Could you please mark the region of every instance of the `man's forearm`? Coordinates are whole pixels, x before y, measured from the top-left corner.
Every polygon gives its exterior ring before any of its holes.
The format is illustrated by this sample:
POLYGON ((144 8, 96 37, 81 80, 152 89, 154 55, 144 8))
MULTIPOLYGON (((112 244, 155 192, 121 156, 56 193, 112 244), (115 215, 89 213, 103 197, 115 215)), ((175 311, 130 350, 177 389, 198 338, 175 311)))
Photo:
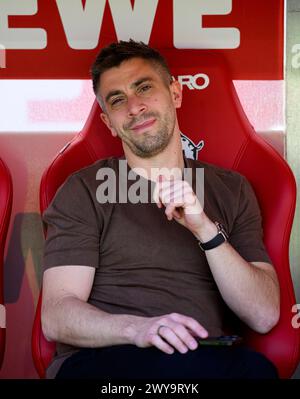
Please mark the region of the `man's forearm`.
POLYGON ((42 325, 44 334, 49 340, 68 344, 80 347, 103 347, 107 346, 132 343, 133 330, 132 327, 141 317, 130 315, 114 315, 103 311, 73 296, 65 297, 55 304, 43 304, 42 319, 42 325))
POLYGON ((223 298, 230 308, 246 323, 253 329, 261 333, 266 333, 277 323, 279 315, 279 290, 276 275, 272 276, 269 270, 264 270, 244 260, 235 250, 228 242, 206 252, 207 259, 214 278, 223 298))
POLYGON ((172 313, 154 317, 144 317, 129 315, 112 315, 102 311, 73 296, 69 296, 63 298, 60 302, 56 302, 55 306, 47 304, 43 304, 42 319, 43 331, 47 338, 55 341, 69 344, 79 347, 101 347, 126 344, 132 344, 141 348, 153 346, 166 353, 170 354, 174 353, 174 348, 181 353, 185 353, 189 350, 193 350, 197 348, 197 342, 194 337, 206 338, 208 334, 204 327, 199 322, 192 318, 178 313, 172 313))
MULTIPOLYGON (((249 326, 256 331, 262 333, 266 333, 277 323, 279 316, 279 304, 280 300, 278 280, 275 272, 271 265, 263 262, 257 262, 252 264, 243 259, 235 249, 231 246, 229 242, 224 243, 210 250, 205 251, 206 257, 215 281, 224 300, 234 313, 249 326)), ((202 216, 202 228, 193 233, 202 242, 208 241, 216 235, 217 231, 216 225, 204 214, 202 216)))

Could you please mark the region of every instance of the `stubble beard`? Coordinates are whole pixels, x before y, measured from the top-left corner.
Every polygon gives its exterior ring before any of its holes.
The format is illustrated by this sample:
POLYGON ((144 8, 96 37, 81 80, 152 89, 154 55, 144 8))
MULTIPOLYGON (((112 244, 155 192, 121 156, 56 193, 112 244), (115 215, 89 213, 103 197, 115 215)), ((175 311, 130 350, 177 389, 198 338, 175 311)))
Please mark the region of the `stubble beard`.
POLYGON ((173 110, 168 110, 162 118, 160 114, 154 112, 145 114, 139 121, 134 120, 130 124, 124 125, 124 128, 118 134, 122 141, 127 144, 127 145, 134 154, 142 158, 150 158, 162 152, 168 145, 173 135, 175 126, 175 116, 173 110), (153 132, 145 132, 139 135, 135 135, 130 128, 135 124, 152 117, 155 118, 158 124, 157 131, 153 132))

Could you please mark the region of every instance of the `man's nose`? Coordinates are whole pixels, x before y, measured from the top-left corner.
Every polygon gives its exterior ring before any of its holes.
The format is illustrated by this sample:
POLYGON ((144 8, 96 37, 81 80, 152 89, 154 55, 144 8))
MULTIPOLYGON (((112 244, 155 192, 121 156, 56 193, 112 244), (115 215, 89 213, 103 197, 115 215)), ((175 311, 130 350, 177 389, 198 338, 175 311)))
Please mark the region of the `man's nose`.
POLYGON ((128 108, 128 115, 129 117, 136 116, 144 112, 146 109, 147 108, 145 104, 142 100, 142 99, 137 96, 131 96, 128 100, 127 104, 128 108))

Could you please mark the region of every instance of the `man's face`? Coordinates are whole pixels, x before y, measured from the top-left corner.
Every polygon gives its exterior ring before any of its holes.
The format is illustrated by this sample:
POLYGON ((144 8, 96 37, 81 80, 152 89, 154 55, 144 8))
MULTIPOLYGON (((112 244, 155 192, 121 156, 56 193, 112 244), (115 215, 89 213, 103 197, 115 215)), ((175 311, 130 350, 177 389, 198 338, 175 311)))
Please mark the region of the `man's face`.
POLYGON ((100 82, 98 96, 101 96, 105 109, 105 113, 101 114, 102 119, 109 128, 114 136, 119 136, 125 145, 136 155, 140 157, 147 158, 156 155, 165 149, 172 137, 177 120, 176 113, 176 108, 179 108, 181 104, 181 90, 178 82, 168 83, 161 70, 150 62, 139 58, 134 58, 124 62, 118 67, 111 68, 102 74, 100 82))

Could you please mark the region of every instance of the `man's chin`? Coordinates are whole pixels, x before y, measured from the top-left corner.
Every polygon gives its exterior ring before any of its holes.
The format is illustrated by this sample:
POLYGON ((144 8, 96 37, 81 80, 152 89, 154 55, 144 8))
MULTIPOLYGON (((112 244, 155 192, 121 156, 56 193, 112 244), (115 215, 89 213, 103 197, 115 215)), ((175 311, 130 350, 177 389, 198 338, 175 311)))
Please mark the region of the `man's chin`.
POLYGON ((142 158, 151 158, 163 152, 167 146, 165 144, 158 147, 146 148, 134 147, 136 148, 131 148, 131 151, 135 153, 135 155, 136 155, 142 158))
POLYGON ((137 138, 131 138, 131 140, 125 140, 124 141, 125 137, 121 138, 124 146, 125 144, 131 152, 138 156, 142 158, 150 158, 155 156, 164 151, 168 145, 170 141, 171 137, 165 138, 161 141, 154 140, 156 135, 153 136, 149 134, 143 133, 137 138))

